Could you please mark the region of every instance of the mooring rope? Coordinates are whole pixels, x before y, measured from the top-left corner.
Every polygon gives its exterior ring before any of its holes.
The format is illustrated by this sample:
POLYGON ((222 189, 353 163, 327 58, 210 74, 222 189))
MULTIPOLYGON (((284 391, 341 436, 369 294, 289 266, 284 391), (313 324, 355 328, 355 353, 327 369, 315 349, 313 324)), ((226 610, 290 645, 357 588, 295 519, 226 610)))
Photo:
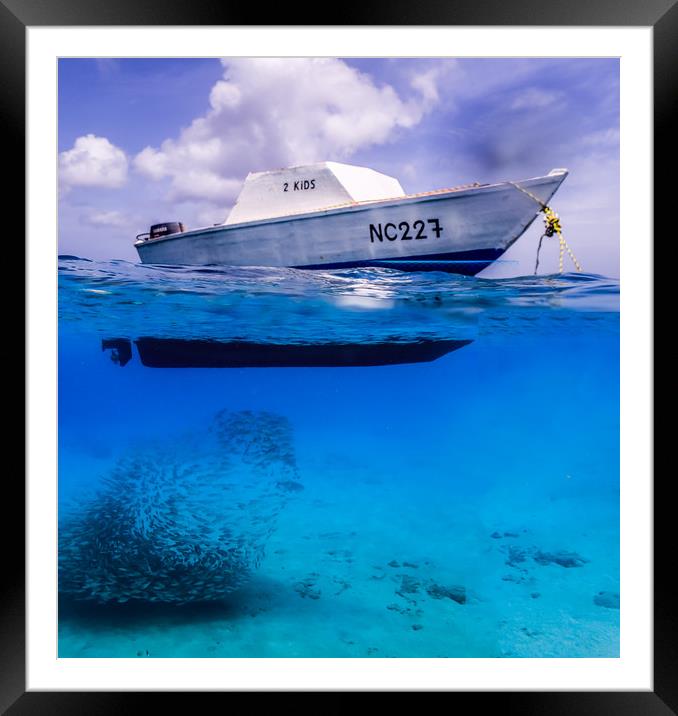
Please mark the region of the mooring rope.
POLYGON ((550 237, 557 233, 559 240, 559 273, 563 273, 563 265, 564 253, 566 250, 575 267, 577 272, 581 272, 582 268, 562 234, 562 228, 559 217, 549 206, 544 203, 536 196, 516 183, 509 181, 508 183, 531 198, 538 203, 544 215, 545 227, 544 232, 540 238, 537 251, 534 275, 536 275, 539 263, 539 255, 544 237, 550 237))

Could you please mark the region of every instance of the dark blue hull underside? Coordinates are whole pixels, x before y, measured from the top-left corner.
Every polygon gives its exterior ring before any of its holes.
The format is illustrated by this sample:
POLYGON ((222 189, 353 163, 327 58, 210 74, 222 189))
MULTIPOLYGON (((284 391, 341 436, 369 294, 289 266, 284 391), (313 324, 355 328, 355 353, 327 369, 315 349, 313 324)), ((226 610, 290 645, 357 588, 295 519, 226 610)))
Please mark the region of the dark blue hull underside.
POLYGON ((490 265, 504 253, 504 249, 482 249, 478 250, 436 254, 417 255, 404 258, 384 259, 373 259, 343 262, 293 266, 292 268, 315 270, 326 270, 350 268, 373 267, 389 268, 406 271, 440 271, 471 276, 475 275, 490 265))

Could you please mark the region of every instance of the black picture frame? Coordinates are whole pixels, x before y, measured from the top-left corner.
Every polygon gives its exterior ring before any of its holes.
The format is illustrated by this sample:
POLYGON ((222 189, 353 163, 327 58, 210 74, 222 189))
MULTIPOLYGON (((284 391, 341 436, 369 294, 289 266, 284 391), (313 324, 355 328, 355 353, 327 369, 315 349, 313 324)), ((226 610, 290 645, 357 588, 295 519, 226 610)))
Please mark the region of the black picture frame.
MULTIPOLYGON (((320 6, 307 7, 299 3, 265 6, 266 25, 397 25, 652 26, 654 47, 654 143, 655 210, 673 206, 670 183, 659 179, 670 176, 675 152, 674 126, 678 101, 678 0, 633 1, 575 0, 559 3, 531 0, 509 3, 504 0, 460 0, 454 2, 382 0, 370 4, 344 5, 336 16, 323 15, 320 6)), ((26 27, 39 26, 132 25, 261 25, 262 7, 194 0, 49 0, 0 0, 0 82, 6 161, 12 149, 17 153, 16 161, 8 164, 12 179, 3 190, 12 234, 24 235, 23 214, 16 210, 25 202, 25 80, 26 27)), ((645 692, 564 692, 450 693, 455 700, 471 698, 481 705, 506 713, 538 714, 669 714, 678 712, 678 649, 676 645, 677 619, 670 583, 674 557, 670 554, 672 525, 667 511, 674 509, 668 495, 669 477, 654 481, 654 532, 655 566, 669 566, 654 571, 654 690, 645 692)), ((0 606, 0 710, 14 716, 20 714, 130 713, 156 705, 161 693, 25 692, 25 553, 17 548, 22 526, 8 518, 10 504, 17 515, 25 497, 23 485, 6 470, 3 488, 6 515, 2 521, 4 554, 2 602, 0 606)), ((15 355, 26 322, 12 333, 15 360, 25 366, 25 354, 15 355)), ((174 707, 189 707, 187 699, 211 694, 194 694, 171 694, 174 707)), ((12 269, 20 274, 21 253, 13 250, 12 269)), ((16 425, 23 425, 20 416, 12 415, 16 425)), ((215 695, 223 700, 232 694, 215 695)))

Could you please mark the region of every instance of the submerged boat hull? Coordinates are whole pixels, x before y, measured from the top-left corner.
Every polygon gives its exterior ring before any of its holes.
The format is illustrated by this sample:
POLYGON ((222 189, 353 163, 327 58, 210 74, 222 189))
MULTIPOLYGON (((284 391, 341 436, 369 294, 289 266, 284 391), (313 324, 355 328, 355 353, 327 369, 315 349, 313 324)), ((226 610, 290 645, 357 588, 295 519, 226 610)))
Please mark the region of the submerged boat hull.
MULTIPOLYGON (((189 339, 141 337, 134 341, 143 366, 158 368, 189 368, 324 367, 366 367, 430 362, 470 344, 472 340, 443 340, 423 339, 415 341, 396 341, 372 343, 348 343, 280 344, 243 341, 220 341, 209 339, 189 339)), ((132 344, 129 339, 116 338, 102 340, 102 350, 111 350, 113 361, 123 368, 132 358, 132 344)))
POLYGON ((136 246, 142 263, 177 265, 228 265, 285 267, 320 269, 378 266, 407 270, 440 270, 473 275, 485 268, 502 255, 526 230, 566 177, 567 171, 555 171, 548 175, 520 182, 480 186, 459 190, 442 191, 390 200, 356 203, 309 213, 213 227, 137 242, 136 246))

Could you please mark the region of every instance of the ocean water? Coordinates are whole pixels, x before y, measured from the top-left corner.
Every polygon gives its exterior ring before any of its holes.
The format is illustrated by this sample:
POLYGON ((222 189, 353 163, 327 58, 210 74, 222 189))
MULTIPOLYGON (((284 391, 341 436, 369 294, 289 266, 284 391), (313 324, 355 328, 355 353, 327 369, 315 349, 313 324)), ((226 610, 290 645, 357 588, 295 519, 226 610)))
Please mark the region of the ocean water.
POLYGON ((417 274, 382 269, 317 272, 260 268, 170 268, 62 257, 59 263, 59 484, 60 563, 59 657, 617 657, 619 653, 619 290, 618 281, 586 273, 490 280, 434 272, 417 274))

